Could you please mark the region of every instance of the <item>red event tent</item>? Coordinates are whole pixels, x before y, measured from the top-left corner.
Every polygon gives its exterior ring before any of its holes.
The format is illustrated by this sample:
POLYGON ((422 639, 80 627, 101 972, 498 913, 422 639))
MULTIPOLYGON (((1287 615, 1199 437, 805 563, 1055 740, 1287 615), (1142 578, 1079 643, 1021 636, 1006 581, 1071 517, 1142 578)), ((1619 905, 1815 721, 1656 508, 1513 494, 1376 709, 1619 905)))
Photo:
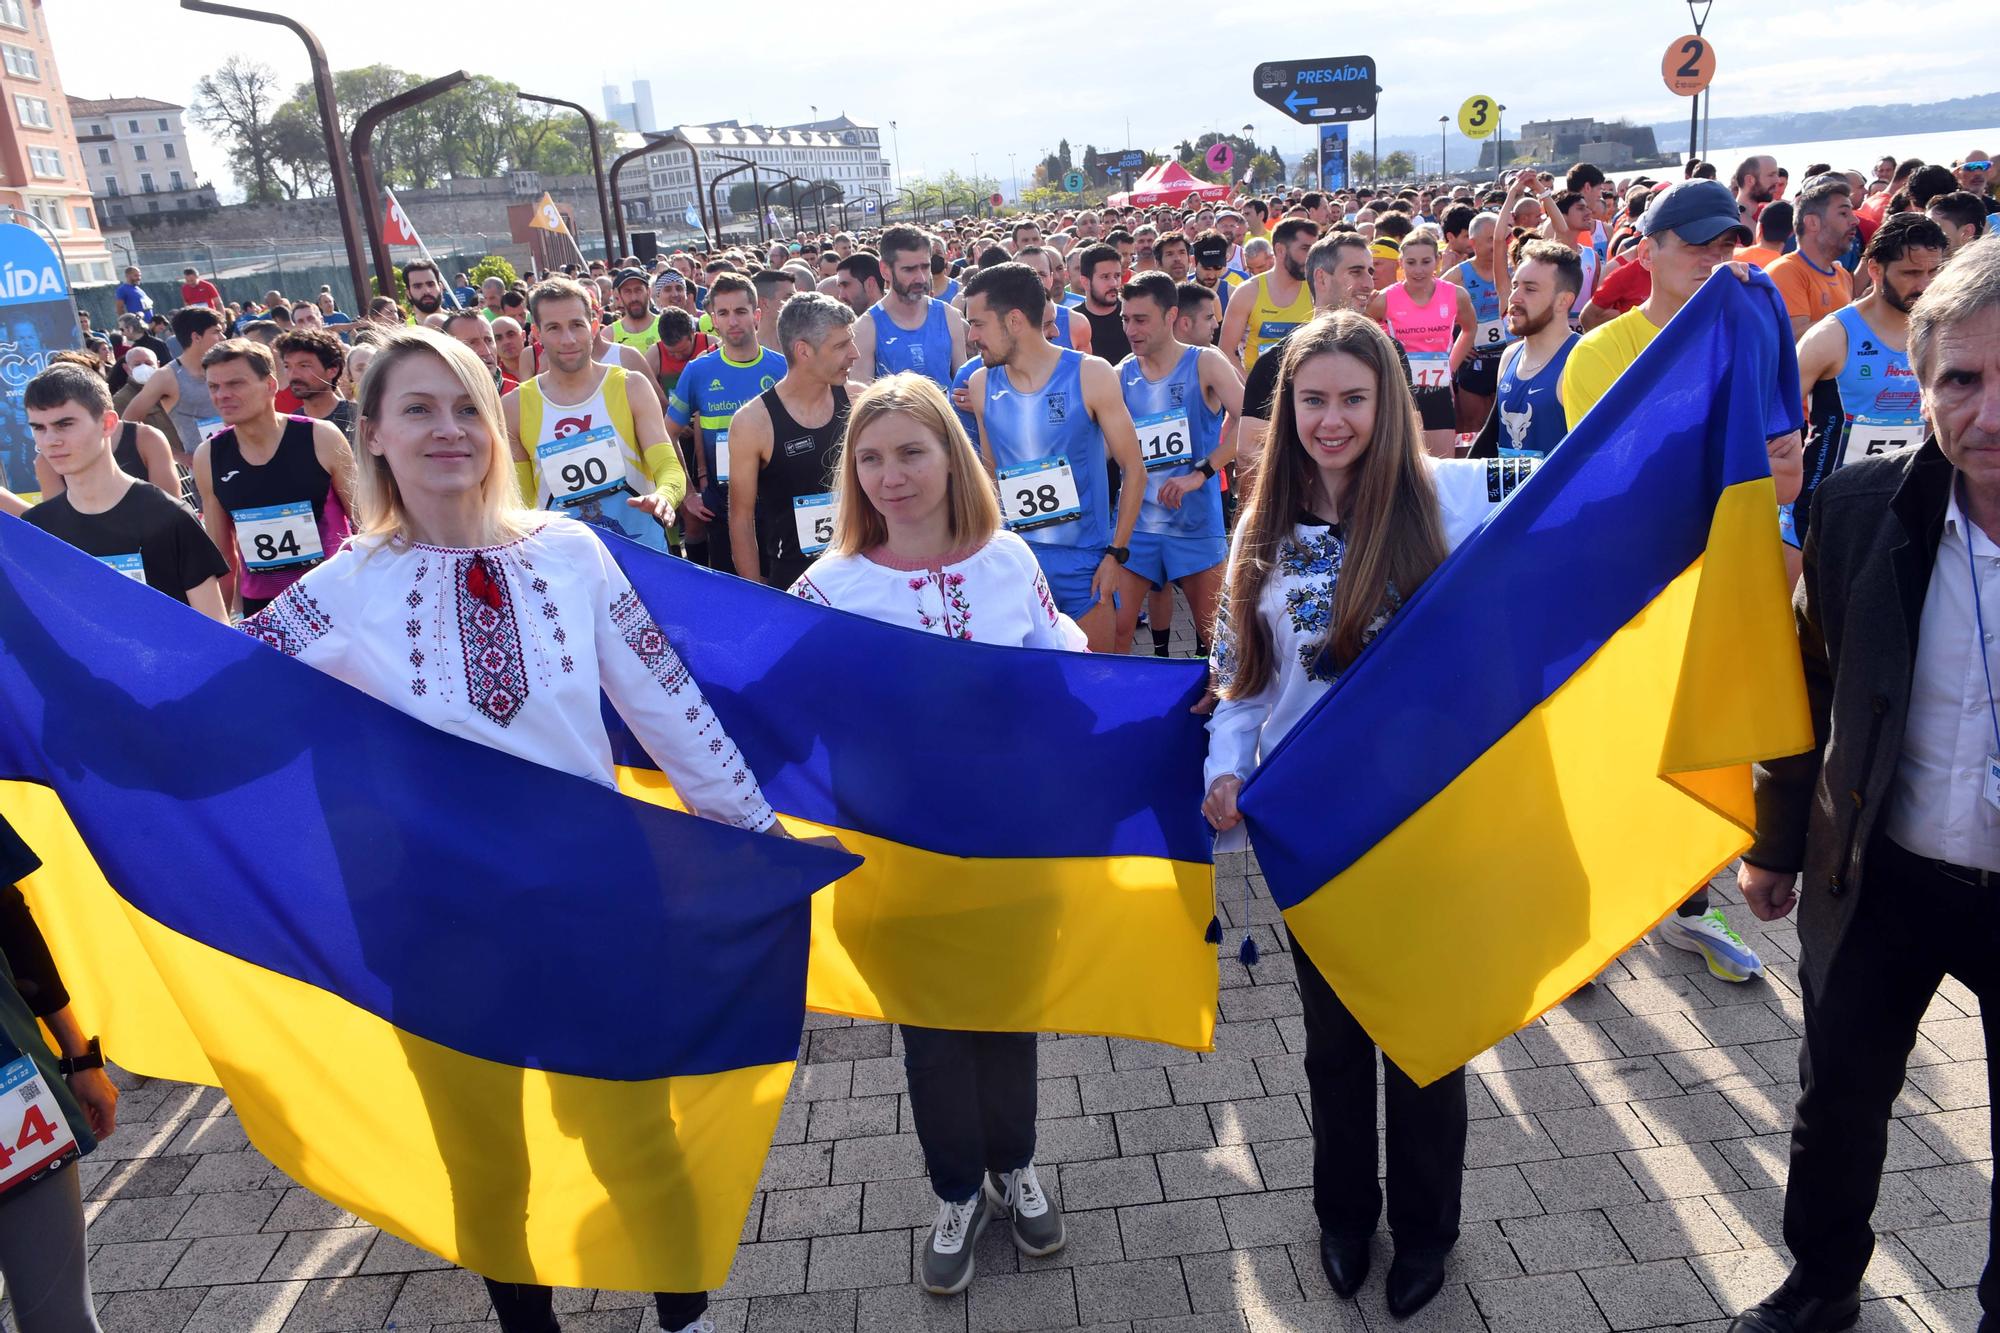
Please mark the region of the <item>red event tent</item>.
POLYGON ((1219 201, 1229 198, 1229 186, 1201 182, 1176 161, 1169 160, 1150 169, 1135 182, 1130 190, 1112 194, 1106 202, 1113 207, 1135 207, 1175 206, 1192 197, 1204 201, 1219 201))

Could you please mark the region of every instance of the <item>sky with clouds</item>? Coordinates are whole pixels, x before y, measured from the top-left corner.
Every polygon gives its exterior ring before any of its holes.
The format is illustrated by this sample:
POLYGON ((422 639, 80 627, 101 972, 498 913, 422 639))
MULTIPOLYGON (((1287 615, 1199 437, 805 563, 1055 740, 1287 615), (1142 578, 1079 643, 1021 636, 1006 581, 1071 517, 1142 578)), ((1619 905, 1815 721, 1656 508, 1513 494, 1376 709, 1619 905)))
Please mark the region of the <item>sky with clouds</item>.
MULTIPOLYGON (((660 124, 728 119, 778 124, 840 113, 898 129, 904 174, 979 171, 1009 187, 1009 153, 1022 176, 1065 135, 1076 148, 1131 146, 1150 147, 1248 124, 1291 159, 1313 136, 1251 93, 1257 62, 1366 53, 1378 61, 1382 134, 1428 134, 1470 94, 1492 95, 1507 105, 1506 123, 1582 114, 1656 124, 1685 116, 1687 103, 1663 87, 1661 54, 1693 25, 1684 0, 1435 0, 1401 9, 1346 7, 1371 19, 1369 36, 1343 39, 1337 23, 1278 24, 1268 0, 1153 0, 1127 7, 1020 0, 1008 5, 917 5, 885 29, 880 4, 860 4, 847 22, 836 0, 771 0, 749 7, 644 4, 643 0, 489 0, 477 5, 348 0, 332 4, 261 0, 313 27, 336 68, 385 62, 431 77, 460 67, 602 109, 601 85, 648 77, 660 124), (713 12, 728 32, 690 16, 713 12), (1310 30, 1301 39, 1280 35, 1281 25, 1310 30)), ((1746 3, 1720 0, 1704 28, 1718 55, 1712 115, 1828 110, 1879 102, 1922 102, 2000 91, 1991 56, 2000 46, 2000 5, 1964 0, 1746 3)), ((83 97, 144 96, 186 104, 199 77, 235 53, 268 63, 289 81, 308 77, 301 42, 283 28, 181 10, 172 0, 44 0, 66 91, 83 97)), ((196 170, 234 196, 220 153, 191 128, 196 170)))

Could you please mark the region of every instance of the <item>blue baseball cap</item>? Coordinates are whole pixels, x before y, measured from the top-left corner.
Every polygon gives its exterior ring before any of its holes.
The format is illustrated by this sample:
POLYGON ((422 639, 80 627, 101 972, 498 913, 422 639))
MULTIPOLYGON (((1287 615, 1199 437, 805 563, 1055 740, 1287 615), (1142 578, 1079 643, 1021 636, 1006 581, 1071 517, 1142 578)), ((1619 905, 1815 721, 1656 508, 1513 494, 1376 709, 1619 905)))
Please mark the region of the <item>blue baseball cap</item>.
POLYGON ((1718 181, 1698 178, 1675 183, 1658 194, 1638 220, 1640 234, 1650 237, 1671 229, 1681 240, 1694 245, 1707 245, 1726 233, 1734 233, 1741 245, 1754 243, 1753 231, 1742 221, 1737 201, 1729 188, 1718 181))

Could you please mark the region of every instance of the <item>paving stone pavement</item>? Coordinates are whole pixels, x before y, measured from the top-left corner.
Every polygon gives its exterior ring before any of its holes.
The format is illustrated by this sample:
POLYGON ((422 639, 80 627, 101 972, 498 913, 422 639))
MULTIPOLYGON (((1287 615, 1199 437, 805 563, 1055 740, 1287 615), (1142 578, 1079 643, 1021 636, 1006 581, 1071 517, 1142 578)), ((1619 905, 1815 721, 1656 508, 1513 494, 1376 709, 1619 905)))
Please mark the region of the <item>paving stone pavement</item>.
MULTIPOLYGON (((981 1333, 1078 1327, 1156 1333, 1371 1333, 1550 1333, 1677 1329, 1722 1333, 1731 1312, 1763 1296, 1785 1273, 1780 1221, 1801 1020, 1794 928, 1755 924, 1723 877, 1718 896, 1771 975, 1740 986, 1713 981, 1694 956, 1642 940, 1589 987, 1472 1063, 1463 1233, 1442 1295, 1414 1320, 1391 1322, 1382 1295, 1387 1235, 1377 1238, 1375 1271, 1355 1303, 1334 1300, 1317 1264, 1299 1000, 1277 915, 1246 856, 1217 867, 1225 934, 1215 1051, 1205 1054, 1100 1037, 1047 1037, 1041 1046, 1041 1175, 1068 1213, 1068 1248, 1043 1260, 1018 1257, 1002 1225, 980 1239, 974 1285, 958 1298, 931 1298, 911 1283, 934 1210, 912 1131, 896 1032, 886 1026, 809 1016, 800 1062, 730 1282, 712 1304, 722 1333, 981 1333), (1255 934, 1265 958, 1252 969, 1235 960, 1243 927, 1255 934)), ((219 1091, 126 1077, 119 1133, 81 1165, 99 1315, 109 1333, 497 1330, 480 1282, 301 1190, 254 1150, 219 1091)), ((1993 1174, 1986 1061, 1976 997, 1948 979, 1926 1013, 1891 1129, 1861 1329, 1973 1333, 1993 1174)), ((567 1333, 631 1333, 656 1327, 645 1295, 563 1291, 556 1301, 567 1333)))

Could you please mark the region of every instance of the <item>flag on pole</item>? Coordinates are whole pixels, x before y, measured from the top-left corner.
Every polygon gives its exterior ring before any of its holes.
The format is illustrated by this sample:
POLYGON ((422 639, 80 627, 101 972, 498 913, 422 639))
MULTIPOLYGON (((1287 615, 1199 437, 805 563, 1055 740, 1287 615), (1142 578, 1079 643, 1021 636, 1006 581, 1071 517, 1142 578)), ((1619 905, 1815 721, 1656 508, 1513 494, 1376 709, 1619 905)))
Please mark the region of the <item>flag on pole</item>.
POLYGON ((462 308, 462 303, 450 283, 444 281, 444 274, 421 239, 408 215, 391 191, 385 191, 386 200, 385 211, 384 236, 386 245, 404 245, 418 248, 425 262, 429 263, 437 273, 444 301, 456 310, 462 308))
POLYGON ((1754 821, 1749 764, 1806 750, 1814 741, 1778 537, 1766 441, 1800 425, 1800 386, 1787 316, 1768 277, 1754 273, 1747 285, 1724 275, 1708 282, 1522 488, 1420 588, 1385 632, 1266 757, 1240 798, 1260 867, 1292 933, 1382 1050, 1419 1084, 1434 1081, 1541 1014, 1591 978, 1747 846, 1754 821), (1331 818, 1327 788, 1332 771, 1350 772, 1331 818))
POLYGON ((386 191, 386 204, 384 228, 384 239, 387 244, 421 247, 422 243, 409 217, 392 191, 386 191))
POLYGON ((531 226, 540 229, 566 233, 567 229, 559 209, 548 192, 544 192, 536 205, 530 222, 531 226))

